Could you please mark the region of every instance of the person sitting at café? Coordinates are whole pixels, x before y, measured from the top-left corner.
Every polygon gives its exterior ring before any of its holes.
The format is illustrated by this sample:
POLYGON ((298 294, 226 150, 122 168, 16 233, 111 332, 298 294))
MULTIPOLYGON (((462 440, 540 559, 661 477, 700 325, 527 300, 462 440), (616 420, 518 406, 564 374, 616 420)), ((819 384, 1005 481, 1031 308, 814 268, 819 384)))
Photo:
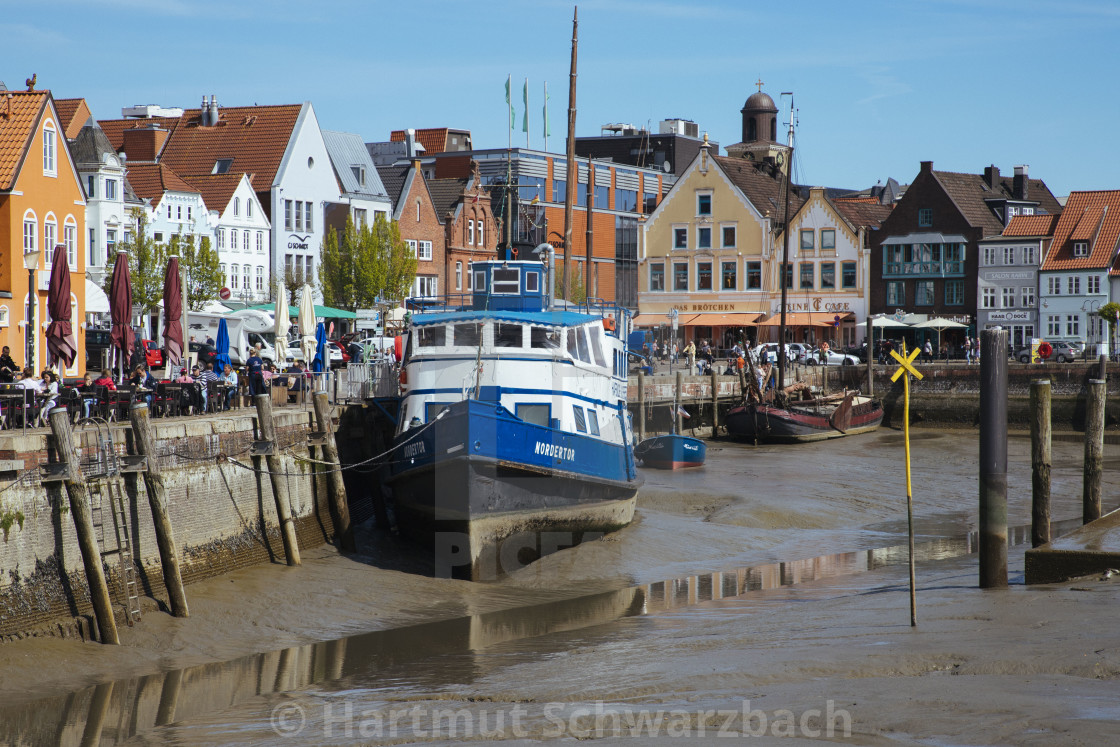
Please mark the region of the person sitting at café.
POLYGON ((144 364, 134 367, 133 372, 128 381, 134 388, 149 390, 143 396, 150 408, 154 398, 154 392, 158 384, 156 380, 147 369, 144 364))
POLYGON ((288 387, 290 393, 295 393, 305 392, 309 389, 304 367, 303 361, 297 361, 292 369, 287 373, 292 374, 288 377, 289 381, 288 387))
POLYGON ((224 410, 231 410, 231 402, 238 389, 238 376, 229 363, 224 365, 224 369, 220 380, 227 385, 224 400, 224 410))
POLYGON ((25 367, 22 372, 22 378, 14 385, 19 388, 27 389, 38 390, 40 386, 40 381, 34 377, 33 369, 29 367, 25 367))
POLYGON ((217 376, 213 370, 213 363, 206 363, 206 369, 200 372, 200 367, 196 364, 192 370, 195 382, 199 383, 202 399, 202 409, 205 411, 208 405, 209 388, 209 384, 218 380, 217 376))
POLYGON ((193 383, 194 379, 189 375, 188 368, 184 365, 181 370, 180 376, 174 379, 174 383, 185 384, 193 383))
POLYGON ((82 380, 77 387, 82 394, 82 418, 89 418, 93 407, 97 404, 96 392, 96 388, 92 374, 87 371, 84 375, 82 380))
POLYGON ((105 369, 100 372, 100 376, 93 383, 95 387, 105 386, 109 391, 115 391, 117 387, 112 377, 111 372, 107 369, 105 369))
POLYGON ((12 382, 19 371, 18 366, 11 357, 9 346, 3 346, 0 356, 0 382, 12 382))
POLYGON ((42 405, 39 416, 39 424, 43 425, 47 423, 47 419, 52 409, 58 406, 58 401, 60 394, 59 383, 59 379, 56 373, 49 369, 45 369, 41 376, 40 393, 46 396, 46 400, 42 405))

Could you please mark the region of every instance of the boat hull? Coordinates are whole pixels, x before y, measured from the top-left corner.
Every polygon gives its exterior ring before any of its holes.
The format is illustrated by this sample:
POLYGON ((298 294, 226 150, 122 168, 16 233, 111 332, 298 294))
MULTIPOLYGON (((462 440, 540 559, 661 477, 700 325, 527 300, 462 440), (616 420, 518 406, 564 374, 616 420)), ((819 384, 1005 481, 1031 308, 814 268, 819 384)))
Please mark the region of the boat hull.
POLYGON ((442 418, 398 436, 390 482, 399 526, 404 533, 433 547, 436 575, 488 581, 512 572, 542 556, 626 526, 633 519, 635 496, 641 483, 627 447, 520 421, 499 405, 469 400, 452 405, 442 418))
POLYGON ((681 435, 668 434, 650 438, 641 442, 635 450, 635 455, 641 459, 643 466, 660 469, 676 469, 703 466, 706 456, 706 446, 701 440, 681 435))
POLYGON ((808 442, 864 433, 875 430, 880 426, 884 413, 880 402, 866 397, 865 401, 852 405, 850 422, 842 431, 832 425, 830 417, 833 412, 831 408, 814 408, 812 403, 797 404, 786 409, 769 404, 749 404, 734 408, 727 414, 725 421, 727 432, 732 438, 770 443, 808 442))

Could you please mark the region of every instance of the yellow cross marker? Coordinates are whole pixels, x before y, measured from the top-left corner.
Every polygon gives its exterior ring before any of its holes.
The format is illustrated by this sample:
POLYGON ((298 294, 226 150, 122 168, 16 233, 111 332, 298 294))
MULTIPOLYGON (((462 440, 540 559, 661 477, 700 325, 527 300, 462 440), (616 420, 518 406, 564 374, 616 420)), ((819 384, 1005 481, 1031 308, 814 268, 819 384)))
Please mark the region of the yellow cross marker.
POLYGON ((898 378, 902 375, 904 371, 912 375, 918 379, 924 378, 922 374, 911 365, 920 352, 920 347, 916 346, 910 354, 905 357, 894 350, 890 350, 890 355, 900 363, 900 367, 891 377, 892 382, 897 382, 898 378))

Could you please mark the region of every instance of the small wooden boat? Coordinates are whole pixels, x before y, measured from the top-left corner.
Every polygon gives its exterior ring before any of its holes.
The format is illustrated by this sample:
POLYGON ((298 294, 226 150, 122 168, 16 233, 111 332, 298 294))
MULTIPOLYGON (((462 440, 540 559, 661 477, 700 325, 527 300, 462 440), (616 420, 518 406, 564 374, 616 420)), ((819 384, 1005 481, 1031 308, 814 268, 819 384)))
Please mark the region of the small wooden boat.
POLYGON ((729 435, 734 438, 764 442, 800 442, 821 440, 872 431, 879 427, 884 414, 880 401, 854 392, 846 392, 842 394, 801 400, 791 400, 784 406, 772 402, 750 402, 732 409, 726 416, 726 427, 729 435))
POLYGON ((666 434, 644 439, 635 449, 635 455, 641 459, 643 466, 661 469, 673 469, 703 466, 706 455, 706 446, 700 439, 674 434, 666 434))

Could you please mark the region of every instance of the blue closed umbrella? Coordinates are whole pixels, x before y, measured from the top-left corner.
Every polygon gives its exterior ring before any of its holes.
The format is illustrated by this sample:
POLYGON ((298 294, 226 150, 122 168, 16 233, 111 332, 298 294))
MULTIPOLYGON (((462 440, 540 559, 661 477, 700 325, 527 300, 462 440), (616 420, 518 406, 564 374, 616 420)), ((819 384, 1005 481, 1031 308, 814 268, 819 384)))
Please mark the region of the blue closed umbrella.
POLYGON ((321 373, 325 370, 327 363, 326 338, 326 332, 324 324, 321 321, 316 328, 315 339, 316 343, 315 352, 315 356, 312 362, 312 369, 314 373, 321 373))
POLYGON ((224 365, 233 365, 229 356, 229 340, 227 324, 225 318, 219 320, 219 324, 215 347, 216 353, 214 360, 215 370, 218 373, 224 370, 224 365))

